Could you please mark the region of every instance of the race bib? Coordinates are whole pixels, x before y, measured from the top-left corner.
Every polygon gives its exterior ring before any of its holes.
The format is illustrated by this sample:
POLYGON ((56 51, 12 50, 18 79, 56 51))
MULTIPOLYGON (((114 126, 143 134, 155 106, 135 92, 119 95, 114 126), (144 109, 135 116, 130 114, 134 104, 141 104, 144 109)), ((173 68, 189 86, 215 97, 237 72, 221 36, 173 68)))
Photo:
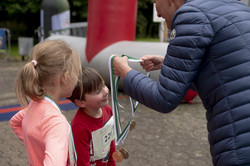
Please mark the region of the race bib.
POLYGON ((93 146, 94 152, 94 156, 93 156, 95 160, 98 160, 103 158, 106 157, 110 149, 110 146, 111 142, 114 138, 114 126, 113 115, 106 124, 101 128, 91 133, 92 135, 93 146))

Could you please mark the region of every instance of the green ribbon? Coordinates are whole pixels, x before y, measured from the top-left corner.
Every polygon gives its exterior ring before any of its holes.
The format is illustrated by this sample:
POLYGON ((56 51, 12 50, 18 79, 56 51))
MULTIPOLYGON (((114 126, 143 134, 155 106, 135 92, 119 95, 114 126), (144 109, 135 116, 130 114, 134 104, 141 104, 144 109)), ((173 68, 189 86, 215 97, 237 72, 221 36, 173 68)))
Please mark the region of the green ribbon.
MULTIPOLYGON (((121 140, 123 144, 125 140, 127 135, 129 132, 131 122, 131 118, 129 118, 127 124, 126 124, 124 129, 122 129, 120 118, 120 115, 119 108, 125 109, 118 101, 118 93, 117 95, 118 89, 118 85, 120 80, 120 76, 115 76, 113 72, 113 58, 117 55, 111 55, 109 59, 109 63, 110 81, 111 96, 112 104, 112 109, 114 121, 114 128, 115 142, 118 146, 121 140)), ((129 97, 131 108, 131 116, 134 117, 135 112, 138 106, 139 102, 137 100, 134 105, 133 98, 129 97)), ((125 55, 122 55, 122 57, 127 56, 130 63, 131 62, 142 62, 142 60, 125 55)), ((148 76, 151 74, 149 73, 146 75, 148 76)))

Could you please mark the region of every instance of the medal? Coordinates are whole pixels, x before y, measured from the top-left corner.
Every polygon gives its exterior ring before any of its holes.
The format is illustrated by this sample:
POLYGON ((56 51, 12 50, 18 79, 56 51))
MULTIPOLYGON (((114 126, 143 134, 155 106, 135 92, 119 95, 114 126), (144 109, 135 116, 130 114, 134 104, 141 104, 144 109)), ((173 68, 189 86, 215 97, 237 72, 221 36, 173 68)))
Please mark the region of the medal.
POLYGON ((130 131, 131 131, 135 128, 136 124, 136 122, 135 121, 131 121, 130 124, 130 131))
MULTIPOLYGON (((134 100, 130 97, 129 97, 131 109, 131 112, 121 105, 118 101, 118 85, 120 78, 120 76, 115 76, 113 70, 113 58, 117 55, 111 55, 109 59, 109 63, 110 83, 111 94, 112 104, 112 110, 114 121, 114 131, 116 148, 120 143, 124 144, 124 142, 129 132, 130 131, 134 129, 136 125, 136 123, 132 118, 134 117, 135 111, 139 103, 138 101, 132 101, 134 100), (121 114, 119 109, 123 109, 127 112, 129 117, 127 122, 122 123, 120 117, 121 114)), ((124 159, 128 159, 129 155, 128 151, 124 148, 123 147, 119 150, 116 150, 112 155, 113 159, 117 162, 121 162, 124 159)), ((141 60, 131 57, 127 56, 129 61, 134 62, 141 62, 141 60)), ((150 75, 150 73, 147 73, 148 78, 150 75)), ((122 57, 124 56, 126 55, 122 55, 122 57)))
POLYGON ((124 148, 122 148, 119 150, 122 155, 124 159, 128 159, 129 155, 128 151, 124 148))
POLYGON ((117 162, 121 162, 123 160, 123 156, 121 152, 117 150, 112 154, 113 159, 117 162))

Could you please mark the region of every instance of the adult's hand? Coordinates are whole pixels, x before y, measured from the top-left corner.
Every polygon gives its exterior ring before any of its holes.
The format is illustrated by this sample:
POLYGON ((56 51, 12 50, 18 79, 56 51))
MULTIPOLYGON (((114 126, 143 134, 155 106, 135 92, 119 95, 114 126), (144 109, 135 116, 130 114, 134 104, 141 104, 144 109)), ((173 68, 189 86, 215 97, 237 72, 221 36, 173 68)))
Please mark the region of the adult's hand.
POLYGON ((140 59, 144 61, 140 63, 143 68, 144 69, 148 72, 153 70, 157 70, 161 69, 162 64, 164 60, 164 56, 158 55, 146 55, 144 56, 140 59))
POLYGON ((121 57, 117 55, 117 57, 116 55, 113 59, 113 71, 115 75, 120 76, 124 78, 125 78, 125 77, 130 70, 132 70, 132 69, 128 64, 128 58, 126 56, 122 57, 121 57))

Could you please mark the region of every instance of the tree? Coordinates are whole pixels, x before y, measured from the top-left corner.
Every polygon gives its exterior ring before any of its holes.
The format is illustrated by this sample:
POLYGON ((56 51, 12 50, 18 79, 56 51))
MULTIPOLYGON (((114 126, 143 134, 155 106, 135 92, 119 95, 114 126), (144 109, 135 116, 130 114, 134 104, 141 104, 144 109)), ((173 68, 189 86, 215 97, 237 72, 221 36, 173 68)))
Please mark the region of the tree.
POLYGON ((1 0, 0 5, 0 16, 1 18, 0 27, 4 27, 10 29, 11 33, 12 41, 17 41, 18 36, 34 36, 34 31, 40 24, 40 13, 40 5, 42 0, 31 0, 33 1, 27 0, 1 0))
POLYGON ((136 33, 136 37, 157 37, 158 35, 158 27, 159 27, 158 23, 155 23, 151 20, 153 20, 153 4, 152 0, 138 0, 138 11, 137 18, 136 33))
POLYGON ((88 4, 88 0, 68 0, 70 5, 71 15, 71 21, 72 23, 77 22, 86 22, 87 20, 87 14, 88 4))
MULTIPOLYGON (((12 42, 16 42, 19 36, 37 37, 37 34, 35 34, 35 30, 40 26, 40 11, 42 0, 0 0, 0 27, 4 27, 10 29, 11 32, 12 42)), ((138 0, 138 9, 136 31, 136 37, 157 37, 158 33, 158 23, 153 23, 152 19, 153 13, 153 5, 152 0, 138 0)), ((70 5, 71 15, 71 22, 83 22, 87 21, 87 16, 88 0, 68 0, 70 5)))

